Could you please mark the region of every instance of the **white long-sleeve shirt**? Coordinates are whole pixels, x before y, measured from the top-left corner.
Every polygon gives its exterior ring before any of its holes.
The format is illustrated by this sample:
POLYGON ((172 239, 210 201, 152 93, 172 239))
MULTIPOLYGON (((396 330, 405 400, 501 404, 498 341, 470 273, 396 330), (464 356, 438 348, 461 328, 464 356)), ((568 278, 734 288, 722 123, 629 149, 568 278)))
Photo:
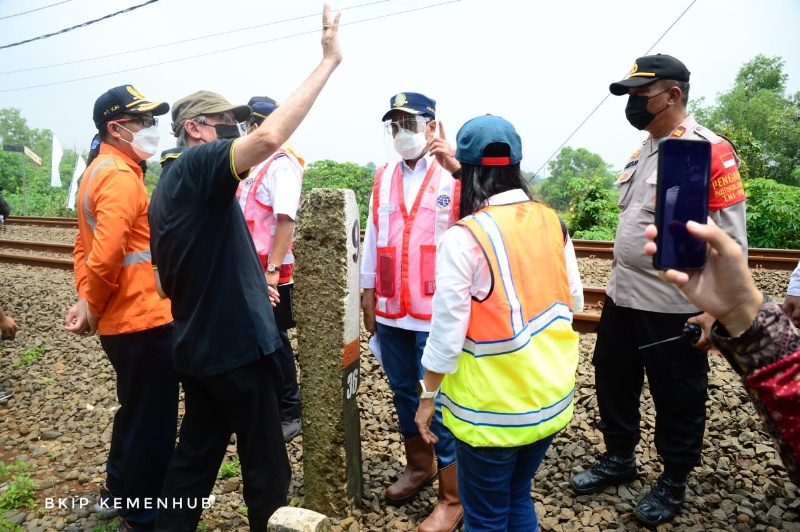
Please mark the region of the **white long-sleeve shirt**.
POLYGON ((800 296, 800 261, 797 266, 791 275, 787 292, 787 295, 792 296, 800 296))
MULTIPOLYGON (((436 289, 432 303, 432 327, 423 353, 422 364, 426 369, 439 373, 454 373, 457 368, 469 323, 472 296, 480 300, 487 296, 491 287, 491 271, 481 248, 465 227, 453 226, 445 232, 437 246, 436 273, 436 289)), ((564 248, 573 312, 583 311, 583 288, 572 241, 568 236, 564 248)), ((529 199, 520 188, 489 197, 488 205, 503 205, 525 201, 529 199)))

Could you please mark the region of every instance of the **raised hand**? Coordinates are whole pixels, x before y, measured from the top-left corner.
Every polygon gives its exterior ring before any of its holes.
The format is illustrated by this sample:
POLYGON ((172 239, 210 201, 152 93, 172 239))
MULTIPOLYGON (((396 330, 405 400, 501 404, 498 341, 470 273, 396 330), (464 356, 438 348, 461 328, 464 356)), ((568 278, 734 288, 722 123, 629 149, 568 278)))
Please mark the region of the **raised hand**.
POLYGON ((426 148, 428 152, 436 157, 438 163, 445 169, 452 174, 462 167, 460 164, 453 156, 454 153, 447 139, 442 121, 437 121, 438 129, 438 135, 434 135, 428 139, 426 148))
POLYGON ((322 37, 321 41, 323 49, 323 58, 332 60, 338 65, 342 59, 342 54, 338 34, 339 22, 341 13, 338 13, 331 19, 330 6, 325 3, 323 7, 322 28, 322 37))

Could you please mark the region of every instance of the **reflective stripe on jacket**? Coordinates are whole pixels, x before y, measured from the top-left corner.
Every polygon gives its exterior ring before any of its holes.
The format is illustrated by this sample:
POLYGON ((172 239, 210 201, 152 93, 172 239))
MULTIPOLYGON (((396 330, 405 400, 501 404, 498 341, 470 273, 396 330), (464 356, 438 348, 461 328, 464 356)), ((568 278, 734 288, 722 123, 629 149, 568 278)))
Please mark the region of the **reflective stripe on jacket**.
POLYGON ((84 173, 77 197, 77 211, 79 228, 74 251, 75 281, 79 297, 86 298, 91 312, 99 317, 98 334, 112 335, 142 331, 172 322, 169 300, 160 298, 156 291, 150 252, 150 235, 147 215, 149 200, 143 181, 141 168, 125 154, 109 144, 103 143, 98 156, 84 173))
MULTIPOLYGON (((253 168, 255 174, 241 182, 236 192, 237 199, 242 210, 255 246, 262 267, 265 272, 272 248, 272 244, 278 221, 272 206, 261 203, 256 196, 261 183, 266 176, 272 163, 279 157, 293 157, 303 169, 304 161, 288 144, 284 144, 279 150, 265 161, 253 168)), ((289 282, 292 276, 294 264, 294 258, 291 242, 280 268, 279 283, 289 282)))
POLYGON ((442 386, 442 405, 445 424, 458 439, 472 446, 511 447, 529 444, 553 434, 565 426, 572 417, 575 376, 578 360, 578 335, 572 329, 571 297, 564 254, 564 238, 558 216, 552 210, 535 202, 487 207, 457 223, 468 229, 485 254, 492 275, 492 288, 484 301, 473 299, 465 342, 456 372, 445 376, 442 386))
POLYGON ((382 167, 376 173, 373 195, 373 218, 376 228, 376 315, 395 320, 408 314, 417 319, 431 320, 431 300, 435 291, 435 268, 436 244, 441 234, 457 220, 460 184, 433 159, 409 211, 404 201, 402 169, 399 162, 382 167))

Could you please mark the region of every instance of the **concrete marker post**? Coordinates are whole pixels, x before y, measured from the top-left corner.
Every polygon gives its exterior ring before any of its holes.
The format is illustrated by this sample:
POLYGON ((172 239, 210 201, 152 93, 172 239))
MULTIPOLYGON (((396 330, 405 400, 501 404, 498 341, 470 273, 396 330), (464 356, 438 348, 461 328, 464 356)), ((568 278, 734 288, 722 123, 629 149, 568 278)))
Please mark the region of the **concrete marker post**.
POLYGON ((360 505, 363 491, 360 428, 360 420, 356 399, 359 382, 360 318, 359 269, 359 248, 360 221, 354 191, 338 189, 314 189, 301 205, 297 216, 296 239, 293 248, 298 263, 294 273, 299 362, 302 377, 303 460, 305 507, 323 514, 342 517, 349 515, 352 507, 360 505))

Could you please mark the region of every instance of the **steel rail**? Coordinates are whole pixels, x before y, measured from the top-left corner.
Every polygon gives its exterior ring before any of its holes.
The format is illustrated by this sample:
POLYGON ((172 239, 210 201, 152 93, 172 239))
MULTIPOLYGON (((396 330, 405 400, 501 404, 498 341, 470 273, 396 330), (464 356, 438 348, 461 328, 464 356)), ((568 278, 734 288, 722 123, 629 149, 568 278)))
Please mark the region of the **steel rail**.
POLYGON ((40 253, 45 252, 49 253, 72 254, 74 246, 73 244, 68 244, 48 242, 41 242, 17 240, 5 239, 0 239, 0 248, 22 250, 40 253))
MULTIPOLYGON (((764 248, 750 248, 748 252, 748 262, 751 269, 783 270, 793 270, 800 261, 800 250, 795 250, 764 248)), ((577 258, 592 258, 604 260, 612 260, 614 241, 573 240, 573 244, 577 258)), ((77 228, 77 218, 27 217, 11 216, 5 220, 10 225, 34 225, 67 228, 77 228)), ((362 229, 361 234, 362 241, 364 232, 362 229)))

